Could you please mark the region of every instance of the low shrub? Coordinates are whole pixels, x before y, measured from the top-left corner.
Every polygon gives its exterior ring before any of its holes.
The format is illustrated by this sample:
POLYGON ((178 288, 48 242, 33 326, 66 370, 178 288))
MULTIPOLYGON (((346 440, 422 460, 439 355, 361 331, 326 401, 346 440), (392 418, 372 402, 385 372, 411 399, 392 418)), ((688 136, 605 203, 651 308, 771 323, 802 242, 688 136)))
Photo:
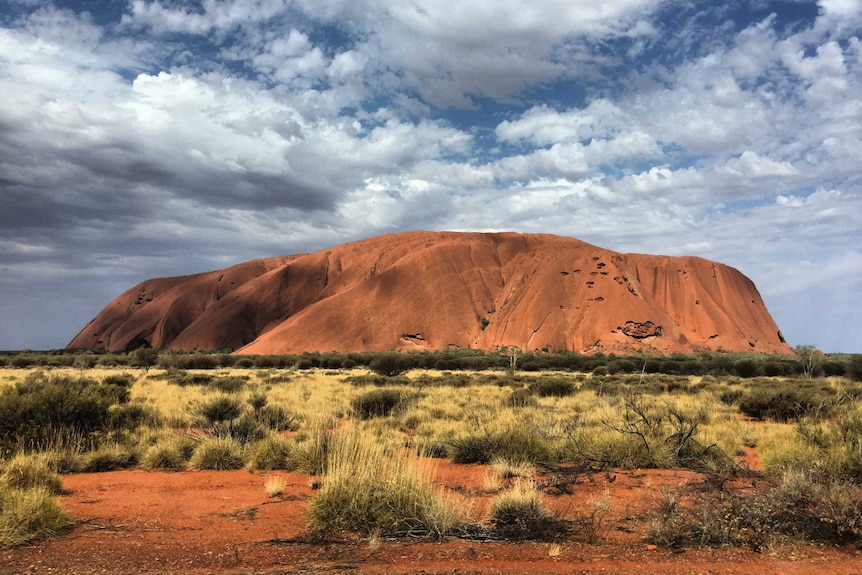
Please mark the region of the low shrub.
POLYGON ((461 464, 472 463, 487 464, 496 459, 501 459, 517 464, 539 464, 549 462, 552 458, 552 450, 548 441, 535 431, 527 428, 519 427, 499 432, 482 431, 450 439, 448 443, 449 447, 449 457, 453 463, 461 464))
POLYGON ((161 415, 153 408, 143 403, 137 402, 132 402, 121 405, 117 405, 113 406, 109 409, 108 416, 107 428, 112 431, 133 431, 141 426, 157 427, 161 425, 162 421, 161 415))
POLYGON ((201 404, 198 411, 207 421, 211 425, 217 422, 227 421, 235 419, 242 413, 242 404, 238 398, 226 395, 220 395, 212 398, 201 404))
POLYGON ((862 505, 855 493, 855 487, 841 482, 819 483, 805 472, 789 471, 782 475, 776 485, 752 495, 719 493, 709 493, 696 498, 694 503, 684 507, 675 495, 667 494, 661 510, 654 515, 650 537, 653 542, 665 546, 707 545, 711 546, 742 545, 757 551, 767 546, 786 541, 837 543, 858 542, 862 536, 862 505))
POLYGON ((215 437, 226 439, 232 439, 241 445, 245 445, 260 440, 267 436, 269 429, 261 424, 258 418, 253 413, 245 413, 241 417, 227 421, 218 421, 212 424, 212 432, 215 437))
POLYGON ((519 388, 516 389, 504 399, 503 406, 516 408, 533 407, 538 405, 537 399, 531 390, 527 388, 519 388))
POLYGON ((255 469, 264 470, 293 470, 296 464, 296 460, 293 456, 294 449, 293 444, 290 440, 278 434, 271 433, 264 438, 252 444, 248 448, 250 463, 255 469))
POLYGON ((369 369, 380 376, 391 377, 399 375, 410 369, 411 366, 407 358, 401 354, 395 353, 391 353, 376 356, 369 364, 369 369))
POLYGON ((44 455, 36 454, 31 455, 19 454, 12 458, 4 467, 3 472, 0 476, 0 488, 13 489, 30 489, 38 487, 45 489, 48 493, 59 494, 62 490, 62 483, 58 474, 48 465, 48 460, 44 455))
POLYGON ((397 410, 401 410, 417 399, 417 395, 402 388, 387 387, 369 390, 354 397, 351 402, 351 407, 356 415, 363 419, 369 419, 375 417, 383 417, 391 415, 397 410))
POLYGON ((257 420, 264 426, 269 429, 277 431, 296 431, 299 423, 299 415, 287 408, 280 405, 273 404, 262 407, 257 413, 257 420))
POLYGON ((793 390, 778 390, 772 391, 758 390, 745 393, 739 401, 739 409, 743 414, 757 419, 784 422, 797 419, 811 412, 816 407, 793 390))
POLYGON ((136 466, 138 462, 138 455, 134 452, 117 445, 103 446, 94 451, 82 455, 80 463, 80 471, 86 473, 98 473, 112 471, 119 469, 130 468, 136 466))
POLYGON ((200 470, 230 470, 242 468, 244 464, 242 448, 237 442, 226 438, 209 438, 200 441, 195 448, 189 463, 192 468, 200 470))
POLYGON ((540 378, 530 385, 529 389, 539 397, 565 397, 573 394, 576 390, 574 383, 570 380, 562 378, 549 378, 540 378))
POLYGON ((140 466, 145 469, 182 470, 190 458, 197 443, 189 438, 174 435, 170 435, 161 438, 154 444, 145 449, 140 459, 140 466))
POLYGON ((459 507, 445 498, 433 485, 432 476, 433 470, 414 457, 396 456, 388 452, 376 437, 364 435, 353 429, 344 429, 338 436, 330 454, 322 487, 309 503, 309 523, 313 532, 322 536, 343 531, 354 531, 390 536, 443 536, 465 522, 459 507))
POLYGON ((0 491, 0 549, 4 550, 36 541, 58 537, 72 528, 72 522, 68 515, 49 490, 43 487, 24 489, 1 486, 0 491))
POLYGON ((21 449, 30 450, 44 449, 56 442, 57 438, 73 434, 86 441, 96 431, 104 430, 109 408, 122 398, 117 386, 104 384, 88 378, 77 378, 61 375, 50 375, 38 370, 26 376, 24 380, 0 391, 0 455, 12 453, 21 449))
POLYGON ((224 393, 235 393, 240 391, 248 384, 249 376, 219 376, 209 382, 210 387, 224 393))
POLYGON ((567 530, 565 523, 549 513, 544 503, 542 494, 538 490, 533 481, 523 481, 519 480, 510 488, 506 490, 492 500, 490 507, 491 520, 494 525, 496 531, 505 537, 515 539, 554 540, 567 530))

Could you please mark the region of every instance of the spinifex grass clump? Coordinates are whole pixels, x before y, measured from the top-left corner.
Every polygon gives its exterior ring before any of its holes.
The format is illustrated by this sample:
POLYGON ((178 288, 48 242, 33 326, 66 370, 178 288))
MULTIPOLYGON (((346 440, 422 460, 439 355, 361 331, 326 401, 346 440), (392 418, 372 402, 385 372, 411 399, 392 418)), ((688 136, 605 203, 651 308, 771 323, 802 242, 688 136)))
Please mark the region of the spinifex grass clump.
POLYGON ((505 537, 520 539, 554 539, 566 530, 566 525, 548 511, 544 503, 543 497, 533 481, 527 481, 517 480, 514 485, 493 499, 491 503, 491 517, 497 531, 505 537))
POLYGON ((528 464, 548 463, 553 457, 551 446, 537 431, 522 427, 497 431, 481 430, 454 438, 449 441, 449 454, 452 462, 461 464, 472 463, 487 464, 498 458, 517 463, 528 464))
POLYGON ((195 469, 202 470, 229 470, 242 468, 244 463, 242 449, 239 443, 229 438, 222 438, 214 437, 202 440, 195 448, 190 461, 190 466, 195 469))
POLYGON ((4 465, 2 474, 0 474, 0 489, 29 489, 38 487, 44 489, 51 494, 60 494, 62 487, 62 483, 60 477, 49 465, 47 456, 38 454, 29 455, 19 454, 4 465))
POLYGON ((404 388, 391 387, 371 389, 356 396, 351 402, 351 406, 355 413, 362 419, 389 416, 397 410, 404 408, 417 399, 417 394, 404 388))
POLYGON ((70 529, 72 525, 71 519, 46 487, 35 487, 27 489, 12 488, 4 485, 0 487, 0 549, 7 549, 34 541, 57 537, 70 529))
POLYGON ((464 524, 465 520, 460 508, 450 501, 431 483, 432 470, 426 461, 416 457, 390 453, 378 439, 348 427, 337 435, 330 453, 323 486, 309 504, 309 525, 314 532, 321 535, 341 531, 355 531, 393 536, 418 535, 441 536, 464 524))

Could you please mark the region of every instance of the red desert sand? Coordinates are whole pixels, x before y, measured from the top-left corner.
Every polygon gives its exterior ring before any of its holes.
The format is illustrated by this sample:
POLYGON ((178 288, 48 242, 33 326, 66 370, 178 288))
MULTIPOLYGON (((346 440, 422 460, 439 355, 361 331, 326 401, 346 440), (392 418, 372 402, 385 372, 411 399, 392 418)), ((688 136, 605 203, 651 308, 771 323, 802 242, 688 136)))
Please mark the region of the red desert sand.
MULTIPOLYGON (((781 573, 803 575, 824 574, 847 575, 862 572, 862 557, 858 549, 813 545, 778 546, 757 552, 742 548, 674 550, 648 546, 649 515, 667 489, 685 495, 703 489, 704 475, 684 471, 640 470, 538 477, 540 482, 564 484, 564 489, 545 487, 548 506, 574 525, 571 533, 557 542, 493 542, 451 538, 440 540, 412 539, 370 541, 357 535, 335 533, 329 541, 308 541, 305 537, 305 510, 313 492, 308 475, 277 473, 284 481, 284 492, 278 497, 268 497, 263 486, 268 476, 247 471, 199 472, 150 472, 133 470, 65 476, 62 500, 77 524, 68 536, 0 553, 0 572, 5 575, 53 573, 68 575, 99 574, 141 574, 162 575, 327 573, 332 574, 597 574, 601 573, 649 575, 781 573), (608 509, 592 520, 592 508, 608 509)), ((441 460, 437 473, 438 482, 472 505, 474 513, 481 516, 490 496, 483 489, 484 466, 454 465, 441 460)), ((739 478, 737 488, 750 489, 763 479, 739 478)))

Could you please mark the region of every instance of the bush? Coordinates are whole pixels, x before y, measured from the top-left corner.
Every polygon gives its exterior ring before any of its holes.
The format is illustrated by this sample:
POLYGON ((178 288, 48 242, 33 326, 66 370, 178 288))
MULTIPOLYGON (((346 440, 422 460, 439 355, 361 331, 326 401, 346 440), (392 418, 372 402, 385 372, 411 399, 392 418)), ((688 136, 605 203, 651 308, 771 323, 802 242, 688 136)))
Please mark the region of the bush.
POLYGON ((855 381, 862 381, 862 354, 855 354, 850 357, 846 370, 846 375, 855 381))
POLYGON ((369 369, 375 373, 382 376, 391 377, 399 375, 411 368, 408 362, 401 354, 392 353, 379 355, 372 360, 369 365, 369 369))
POLYGON ((548 512, 544 504, 542 494, 538 491, 534 482, 530 481, 517 481, 512 487, 502 493, 492 500, 490 509, 491 519, 497 531, 507 538, 523 539, 554 540, 566 531, 566 525, 548 512))
POLYGON ((232 420, 240 416, 242 412, 242 406, 239 399, 231 396, 216 396, 202 404, 199 408, 199 412, 207 421, 211 425, 217 422, 232 420))
POLYGON ((747 358, 741 359, 734 362, 733 367, 734 373, 740 377, 747 378, 755 377, 759 371, 759 365, 755 360, 747 358))
POLYGON ((0 486, 0 549, 8 549, 35 541, 58 537, 72 528, 72 521, 48 489, 40 487, 29 489, 8 488, 0 486))
POLYGON ((229 421, 222 421, 214 422, 212 426, 212 431, 215 436, 220 438, 231 439, 243 445, 257 441, 266 437, 268 430, 252 413, 246 413, 237 419, 233 419, 229 421))
POLYGON ((356 531, 391 536, 443 536, 463 523, 463 517, 459 507, 443 498, 432 483, 432 469, 415 458, 391 456, 377 438, 364 435, 353 429, 346 429, 340 433, 330 454, 323 486, 309 504, 309 523, 315 534, 326 535, 341 531, 356 531))
POLYGON ((527 388, 520 388, 513 391, 510 395, 505 398, 504 402, 504 406, 516 408, 531 407, 538 405, 538 401, 531 390, 527 388))
POLYGON ((476 463, 481 464, 491 463, 494 459, 500 459, 517 464, 533 464, 546 463, 552 459, 552 451, 548 442, 536 432, 522 427, 518 427, 504 431, 493 433, 486 431, 478 432, 449 440, 449 456, 452 462, 458 464, 476 463))
POLYGON ((530 385, 530 390, 540 397, 565 397, 573 394, 576 390, 574 383, 568 379, 558 378, 542 378, 530 385))
POLYGON ((748 392, 739 400, 739 408, 742 413, 750 417, 762 420, 769 420, 779 422, 785 422, 797 419, 805 414, 806 410, 811 407, 808 403, 803 401, 794 391, 762 391, 748 392))
POLYGON ((155 409, 142 403, 133 402, 122 405, 112 406, 109 410, 107 428, 113 431, 133 431, 142 425, 153 427, 158 427, 161 423, 161 416, 155 409))
POLYGON ((242 468, 244 463, 241 446, 236 442, 226 438, 209 438, 201 441, 195 449, 190 460, 191 467, 200 470, 230 470, 242 468))
POLYGON ((62 483, 57 473, 49 467, 47 460, 43 455, 29 455, 19 454, 6 464, 3 472, 0 476, 0 488, 11 489, 30 489, 38 487, 44 488, 48 493, 59 494, 62 490, 62 483))
POLYGON ((138 458, 136 453, 115 445, 113 446, 101 447, 82 456, 80 466, 80 471, 86 473, 98 473, 133 467, 138 463, 138 458))
POLYGON ((117 402, 120 395, 116 386, 101 384, 91 379, 52 375, 47 375, 43 372, 33 372, 13 387, 5 387, 0 394, 0 454, 23 449, 29 450, 43 448, 56 442, 58 437, 74 435, 87 439, 91 434, 105 428, 109 407, 117 402))
POLYGON ((684 508, 675 496, 667 495, 661 511, 654 516, 651 538, 655 543, 668 546, 699 545, 721 546, 726 545, 745 545, 757 551, 766 546, 786 540, 813 542, 842 543, 861 540, 862 534, 862 504, 854 494, 854 489, 846 483, 819 483, 803 472, 789 471, 782 476, 776 485, 753 495, 736 494, 732 495, 711 493, 700 498, 690 507, 684 508))
POLYGON ((235 393, 240 391, 247 385, 249 378, 248 376, 220 376, 212 380, 209 384, 209 386, 223 393, 235 393))
POLYGON ((288 471, 294 469, 296 463, 293 457, 293 446, 290 440, 278 434, 271 433, 264 438, 256 442, 249 447, 250 459, 250 463, 255 469, 264 470, 284 470, 288 471))
POLYGON ((257 415, 258 420, 263 426, 276 431, 296 431, 299 420, 299 416, 292 411, 280 405, 267 405, 260 409, 257 415))
POLYGON ((362 419, 367 419, 375 417, 383 417, 391 415, 397 410, 402 410, 413 401, 416 399, 416 394, 408 393, 406 389, 393 388, 379 388, 365 392, 353 398, 351 402, 351 407, 356 414, 362 419))
POLYGON ((181 470, 185 468, 186 463, 190 457, 196 444, 192 440, 174 435, 170 435, 161 439, 156 443, 145 450, 140 460, 141 468, 148 469, 181 470))

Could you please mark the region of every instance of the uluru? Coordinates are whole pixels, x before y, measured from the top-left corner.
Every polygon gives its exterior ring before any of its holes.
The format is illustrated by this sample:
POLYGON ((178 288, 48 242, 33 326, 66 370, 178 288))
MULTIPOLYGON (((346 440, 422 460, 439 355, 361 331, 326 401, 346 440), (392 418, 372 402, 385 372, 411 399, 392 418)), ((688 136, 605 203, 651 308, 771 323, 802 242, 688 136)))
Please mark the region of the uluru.
POLYGON ((69 342, 68 348, 128 351, 143 346, 184 350, 229 348, 245 354, 296 353, 307 351, 355 351, 471 349, 494 350, 510 345, 533 351, 690 353, 711 350, 783 353, 791 352, 752 281, 734 268, 701 258, 618 253, 572 238, 543 234, 438 232, 416 231, 379 236, 307 254, 261 259, 206 273, 144 281, 114 299, 69 342))

